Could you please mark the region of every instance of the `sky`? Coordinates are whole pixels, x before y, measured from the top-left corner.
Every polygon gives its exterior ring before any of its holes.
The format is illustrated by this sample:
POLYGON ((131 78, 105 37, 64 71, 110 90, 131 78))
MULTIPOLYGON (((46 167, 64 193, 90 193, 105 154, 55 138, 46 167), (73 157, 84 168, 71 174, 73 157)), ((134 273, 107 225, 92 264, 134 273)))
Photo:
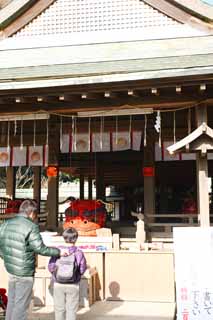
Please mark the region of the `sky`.
POLYGON ((213 0, 200 0, 203 2, 208 4, 213 5, 213 0))

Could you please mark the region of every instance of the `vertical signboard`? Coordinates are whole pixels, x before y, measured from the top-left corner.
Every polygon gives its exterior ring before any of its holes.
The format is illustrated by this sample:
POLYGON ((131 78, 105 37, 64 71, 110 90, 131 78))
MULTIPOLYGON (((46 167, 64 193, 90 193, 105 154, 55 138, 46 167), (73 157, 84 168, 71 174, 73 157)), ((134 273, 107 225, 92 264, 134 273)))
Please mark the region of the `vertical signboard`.
POLYGON ((174 242, 175 264, 176 289, 177 311, 177 320, 213 320, 213 228, 204 228, 196 227, 178 228, 180 227, 174 229, 174 242))

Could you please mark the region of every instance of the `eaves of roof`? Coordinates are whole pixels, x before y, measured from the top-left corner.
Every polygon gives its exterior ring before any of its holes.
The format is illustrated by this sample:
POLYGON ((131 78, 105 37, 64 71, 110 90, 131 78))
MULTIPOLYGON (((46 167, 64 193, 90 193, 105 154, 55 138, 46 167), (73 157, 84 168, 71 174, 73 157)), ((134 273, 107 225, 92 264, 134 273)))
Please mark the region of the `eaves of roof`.
POLYGON ((0 90, 12 89, 61 86, 70 85, 115 82, 138 80, 196 76, 206 76, 208 77, 213 75, 213 36, 201 37, 147 41, 139 41, 123 43, 104 44, 58 47, 0 51, 0 90))

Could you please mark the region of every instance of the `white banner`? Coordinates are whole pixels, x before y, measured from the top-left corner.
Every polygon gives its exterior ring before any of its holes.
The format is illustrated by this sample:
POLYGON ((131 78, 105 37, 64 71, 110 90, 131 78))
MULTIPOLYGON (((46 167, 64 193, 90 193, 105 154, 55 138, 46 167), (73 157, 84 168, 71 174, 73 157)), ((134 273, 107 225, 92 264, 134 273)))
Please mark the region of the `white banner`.
POLYGON ((129 132, 113 132, 112 135, 112 151, 120 151, 127 150, 131 148, 131 134, 130 136, 129 132))
POLYGON ((92 151, 95 152, 110 152, 110 133, 108 132, 103 132, 102 134, 100 133, 93 133, 92 136, 92 151))
POLYGON ((68 134, 63 134, 61 140, 61 147, 60 145, 61 149, 61 153, 69 153, 70 149, 69 151, 70 147, 70 135, 68 134))
POLYGON ((88 133, 84 133, 86 134, 76 134, 72 139, 72 152, 89 152, 90 150, 90 138, 88 133))
POLYGON ((27 162, 27 148, 25 147, 20 148, 20 146, 16 147, 13 147, 12 150, 12 166, 26 166, 27 162))
POLYGON ((5 167, 10 166, 10 155, 11 149, 6 147, 0 147, 0 167, 5 167))
POLYGON ((132 134, 132 149, 136 151, 140 151, 141 147, 141 143, 142 133, 141 131, 133 131, 132 134))
POLYGON ((31 166, 42 166, 43 164, 43 146, 34 146, 36 147, 31 146, 29 147, 28 160, 28 165, 31 166))
POLYGON ((174 239, 175 266, 176 288, 177 310, 177 320, 213 320, 213 278, 212 274, 213 270, 213 228, 207 228, 193 227, 181 228, 175 228, 173 233, 174 239))

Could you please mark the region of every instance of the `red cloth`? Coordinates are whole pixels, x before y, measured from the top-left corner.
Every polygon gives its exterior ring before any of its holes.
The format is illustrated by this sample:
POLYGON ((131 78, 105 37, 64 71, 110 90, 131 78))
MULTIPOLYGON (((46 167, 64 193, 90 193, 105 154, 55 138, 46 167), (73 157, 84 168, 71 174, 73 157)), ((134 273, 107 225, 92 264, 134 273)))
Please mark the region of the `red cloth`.
POLYGON ((66 222, 73 220, 83 221, 87 220, 89 222, 93 222, 97 224, 97 228, 99 225, 99 228, 103 227, 105 223, 106 219, 106 212, 105 205, 101 202, 97 200, 75 200, 70 203, 70 207, 67 209, 65 213, 66 217, 66 222))
POLYGON ((6 309, 8 299, 6 295, 6 289, 2 288, 0 288, 0 296, 3 303, 2 306, 0 303, 0 306, 4 309, 6 309))

